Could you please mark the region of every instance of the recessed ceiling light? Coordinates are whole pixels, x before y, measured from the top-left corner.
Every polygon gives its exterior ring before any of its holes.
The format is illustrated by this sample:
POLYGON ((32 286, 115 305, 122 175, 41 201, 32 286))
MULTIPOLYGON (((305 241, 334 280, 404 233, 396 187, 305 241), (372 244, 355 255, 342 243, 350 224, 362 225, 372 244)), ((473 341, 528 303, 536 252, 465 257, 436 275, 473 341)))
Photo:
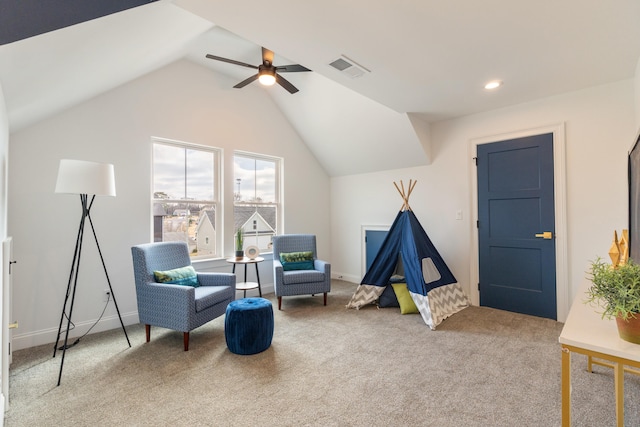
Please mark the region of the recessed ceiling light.
POLYGON ((494 80, 485 84, 484 88, 488 90, 491 90, 496 89, 502 85, 504 83, 500 80, 494 80))

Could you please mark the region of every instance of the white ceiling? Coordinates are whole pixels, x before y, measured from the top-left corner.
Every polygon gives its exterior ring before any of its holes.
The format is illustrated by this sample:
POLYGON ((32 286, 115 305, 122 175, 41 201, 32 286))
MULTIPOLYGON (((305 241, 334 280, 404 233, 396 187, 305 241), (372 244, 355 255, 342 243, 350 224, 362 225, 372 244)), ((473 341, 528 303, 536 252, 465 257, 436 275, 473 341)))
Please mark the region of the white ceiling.
POLYGON ((490 110, 633 77, 640 54, 640 0, 542 0, 525 2, 510 0, 379 0, 321 1, 273 0, 267 3, 250 0, 218 1, 204 0, 160 1, 0 47, 0 79, 13 133, 44 118, 183 57, 242 81, 254 72, 249 69, 206 59, 207 53, 257 65, 260 61, 260 45, 276 51, 275 64, 301 63, 315 73, 289 73, 285 77, 301 90, 292 96, 279 87, 261 88, 256 82, 241 90, 267 90, 331 176, 427 164, 429 160, 427 124, 416 130, 420 118, 425 123, 490 110), (327 64, 343 54, 372 71, 359 78, 350 79, 327 64), (504 80, 504 86, 492 93, 482 87, 490 79, 504 80))

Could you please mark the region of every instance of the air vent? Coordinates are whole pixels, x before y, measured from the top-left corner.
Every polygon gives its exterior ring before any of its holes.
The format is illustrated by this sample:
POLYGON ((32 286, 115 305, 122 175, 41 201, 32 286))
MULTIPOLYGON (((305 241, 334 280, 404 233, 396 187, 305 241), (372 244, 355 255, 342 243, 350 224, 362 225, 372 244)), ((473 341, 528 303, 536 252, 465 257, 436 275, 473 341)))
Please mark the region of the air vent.
POLYGON ((361 66, 343 55, 329 64, 336 69, 341 72, 352 78, 360 77, 366 73, 368 73, 371 71, 361 66))

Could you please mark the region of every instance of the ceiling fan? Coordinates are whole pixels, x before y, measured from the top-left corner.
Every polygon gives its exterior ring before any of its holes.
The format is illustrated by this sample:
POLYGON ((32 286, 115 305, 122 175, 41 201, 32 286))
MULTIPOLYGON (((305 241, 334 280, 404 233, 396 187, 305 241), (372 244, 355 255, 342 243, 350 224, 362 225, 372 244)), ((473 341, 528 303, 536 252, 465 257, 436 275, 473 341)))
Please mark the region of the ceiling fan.
POLYGON ((298 89, 278 73, 287 72, 306 72, 311 70, 301 65, 297 64, 278 66, 273 66, 273 52, 263 47, 262 50, 262 64, 258 66, 253 65, 209 54, 206 55, 207 58, 250 68, 257 69, 258 73, 250 77, 235 85, 234 88, 241 88, 258 79, 264 85, 272 85, 276 82, 292 94, 298 92, 298 89))

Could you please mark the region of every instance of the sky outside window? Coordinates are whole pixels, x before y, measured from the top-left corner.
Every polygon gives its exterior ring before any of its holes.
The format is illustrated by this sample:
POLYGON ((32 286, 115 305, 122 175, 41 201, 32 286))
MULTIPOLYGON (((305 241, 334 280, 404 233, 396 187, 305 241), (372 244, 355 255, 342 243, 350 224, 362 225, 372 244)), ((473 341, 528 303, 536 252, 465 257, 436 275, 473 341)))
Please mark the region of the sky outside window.
POLYGON ((208 151, 196 150, 162 144, 154 144, 154 193, 165 193, 169 199, 178 200, 188 199, 193 200, 214 200, 214 154, 208 151))
POLYGON ((234 193, 239 195, 239 202, 250 202, 258 200, 262 203, 276 203, 276 163, 273 161, 244 157, 236 155, 234 158, 235 165, 234 170, 235 176, 234 189, 234 193))

